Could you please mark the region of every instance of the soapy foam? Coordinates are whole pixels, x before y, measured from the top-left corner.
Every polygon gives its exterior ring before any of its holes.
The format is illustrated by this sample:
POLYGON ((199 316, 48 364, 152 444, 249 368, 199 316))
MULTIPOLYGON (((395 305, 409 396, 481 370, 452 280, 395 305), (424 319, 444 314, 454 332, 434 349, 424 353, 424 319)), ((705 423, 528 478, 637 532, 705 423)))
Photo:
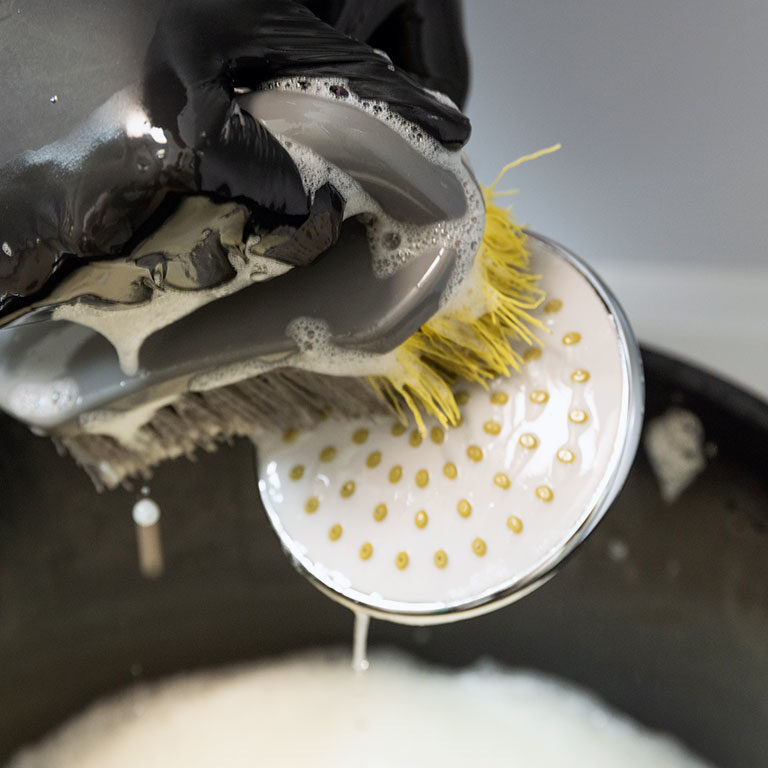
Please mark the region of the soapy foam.
MULTIPOLYGON (((470 269, 483 229, 483 204, 481 194, 460 152, 449 152, 416 126, 392 112, 384 103, 357 99, 346 81, 339 79, 318 80, 292 79, 265 84, 266 89, 295 90, 332 100, 331 86, 344 87, 348 94, 345 102, 369 113, 384 122, 429 161, 452 172, 462 184, 467 202, 466 214, 457 220, 422 226, 406 225, 385 214, 378 203, 349 175, 300 143, 276 136, 297 165, 306 191, 313 196, 324 183, 332 183, 345 199, 345 218, 362 215, 368 230, 374 273, 385 278, 406 264, 422 246, 441 244, 456 250, 458 257, 442 302, 448 301, 456 292, 470 269), (394 251, 389 245, 391 233, 395 233, 400 246, 394 251)), ((263 262, 255 270, 249 257, 249 248, 229 244, 229 260, 237 275, 225 284, 212 289, 191 292, 168 289, 155 293, 151 302, 128 309, 106 309, 82 303, 59 306, 54 312, 54 318, 80 323, 104 335, 116 348, 123 371, 130 376, 137 372, 139 352, 143 343, 151 334, 212 301, 231 294, 260 279, 266 279, 280 273, 264 269, 263 262)), ((325 370, 338 375, 357 375, 359 361, 346 350, 328 345, 325 370)), ((291 360, 291 365, 317 370, 310 361, 291 360)), ((265 365, 264 370, 274 369, 274 365, 265 365)), ((234 369, 227 378, 233 381, 234 369)))
POLYGON ((332 375, 357 376, 384 374, 394 353, 380 355, 349 349, 339 348, 332 343, 330 330, 324 321, 304 317, 296 319, 286 329, 287 335, 295 341, 300 351, 298 359, 293 363, 294 367, 332 375))
POLYGON ((486 661, 460 673, 430 667, 395 652, 373 654, 370 669, 362 678, 351 671, 347 654, 314 653, 220 672, 199 673, 149 686, 137 686, 92 708, 11 760, 8 768, 134 768, 170 768, 280 766, 377 767, 438 765, 442 768, 464 768, 468 765, 558 767, 621 768, 707 768, 672 737, 646 729, 573 684, 538 673, 510 670, 486 661))
POLYGON ((79 398, 79 387, 77 381, 68 377, 53 380, 46 384, 34 383, 22 383, 15 386, 10 393, 9 398, 10 409, 21 419, 28 418, 32 419, 52 417, 62 412, 68 411, 79 398))
POLYGON ((661 494, 664 501, 671 504, 676 501, 706 467, 705 434, 702 422, 696 414, 683 408, 676 407, 669 409, 663 414, 653 419, 647 424, 644 443, 648 457, 659 484, 661 494))
MULTIPOLYGON (((482 196, 461 152, 450 152, 420 129, 392 112, 384 103, 356 99, 345 80, 292 80, 269 83, 266 88, 289 91, 294 89, 333 101, 330 86, 344 87, 347 92, 345 102, 371 114, 383 121, 430 162, 451 172, 462 186, 466 200, 465 214, 456 220, 421 226, 407 225, 391 217, 353 178, 308 147, 280 136, 276 136, 295 161, 307 193, 313 196, 325 183, 332 183, 345 199, 345 219, 355 215, 366 226, 371 253, 360 256, 371 259, 375 275, 384 278, 393 274, 424 248, 457 254, 446 288, 440 299, 441 307, 458 295, 464 306, 474 297, 473 307, 482 312, 482 293, 477 291, 461 298, 458 288, 467 283, 483 231, 484 211, 482 196)), ((80 323, 104 335, 115 346, 123 372, 132 376, 138 372, 140 347, 149 335, 214 300, 225 297, 255 282, 273 277, 291 268, 257 255, 258 234, 243 246, 231 232, 225 242, 235 277, 225 284, 206 290, 178 291, 171 288, 155 291, 152 301, 129 309, 106 309, 81 302, 56 308, 53 318, 80 323)), ((381 376, 396 365, 396 350, 382 356, 334 346, 326 330, 323 344, 304 344, 304 334, 323 336, 323 320, 305 317, 285 329, 286 336, 297 341, 297 351, 240 361, 224 368, 193 377, 189 383, 190 391, 206 391, 284 366, 341 376, 381 376)), ((127 429, 129 422, 121 416, 114 428, 107 423, 105 410, 97 422, 106 426, 101 433, 135 442, 127 429)), ((142 411, 143 420, 133 419, 137 431, 158 409, 150 406, 142 411)), ((95 422, 91 422, 89 431, 95 431, 95 422)))
POLYGON ((175 396, 167 396, 127 411, 106 410, 97 410, 82 414, 79 418, 79 425, 85 433, 106 435, 114 438, 122 444, 138 450, 142 450, 142 435, 141 428, 154 417, 155 413, 161 408, 175 400, 175 396))
MULTIPOLYGON (((381 207, 354 179, 310 148, 294 140, 276 137, 298 167, 306 193, 312 196, 326 183, 332 183, 345 199, 344 220, 356 216, 365 224, 371 254, 360 255, 371 259, 376 277, 387 278, 408 263, 422 247, 436 247, 457 252, 457 256, 445 290, 439 302, 443 309, 453 300, 464 308, 484 312, 482 292, 471 286, 480 279, 471 272, 484 228, 484 206, 481 193, 462 153, 448 151, 434 139, 389 109, 386 103, 357 99, 345 79, 307 80, 303 77, 266 83, 264 89, 299 92, 334 101, 331 87, 345 88, 349 94, 344 101, 382 120, 430 162, 450 171, 461 182, 466 201, 466 213, 458 219, 420 226, 405 224, 386 214, 381 207)), ((275 362, 260 359, 237 362, 216 371, 203 373, 190 380, 190 391, 205 391, 239 381, 282 365, 338 376, 382 376, 396 364, 396 350, 378 356, 333 345, 326 324, 319 318, 297 318, 286 330, 286 335, 297 343, 299 351, 282 356, 275 362)))
POLYGON ((442 299, 445 303, 454 295, 469 272, 482 236, 484 220, 482 196, 463 153, 446 150, 438 141, 390 109, 385 102, 359 99, 346 79, 336 78, 307 80, 302 77, 265 83, 265 89, 307 94, 330 101, 338 100, 331 89, 343 89, 347 94, 343 102, 372 115, 386 124, 429 162, 451 172, 462 185, 467 206, 465 214, 454 220, 420 226, 405 224, 387 215, 375 200, 344 172, 328 163, 313 151, 297 142, 278 139, 299 168, 306 191, 312 195, 327 181, 335 185, 346 199, 345 218, 363 213, 371 214, 367 224, 369 243, 374 271, 379 277, 388 277, 409 262, 421 247, 440 243, 443 248, 454 248, 458 254, 451 280, 442 299), (392 234, 397 237, 397 246, 391 247, 392 234))
POLYGON ((330 329, 325 321, 308 317, 298 317, 287 326, 285 335, 295 343, 296 351, 278 354, 269 359, 262 358, 238 362, 192 377, 187 385, 191 392, 203 392, 236 383, 279 367, 287 366, 316 373, 347 377, 362 377, 384 375, 396 362, 396 350, 383 354, 376 354, 339 347, 332 343, 330 329))
POLYGON ((288 271, 291 266, 262 258, 252 260, 247 254, 248 246, 246 242, 244 249, 230 244, 228 251, 229 262, 236 274, 231 280, 214 288, 191 291, 176 290, 168 287, 154 292, 152 300, 141 305, 128 308, 120 307, 107 309, 83 302, 62 305, 55 308, 52 316, 54 320, 65 320, 89 327, 106 338, 116 350, 122 371, 129 376, 136 375, 139 367, 139 352, 145 340, 151 335, 212 301, 228 296, 256 282, 268 279, 288 271), (270 268, 265 266, 266 261, 272 261, 270 268))

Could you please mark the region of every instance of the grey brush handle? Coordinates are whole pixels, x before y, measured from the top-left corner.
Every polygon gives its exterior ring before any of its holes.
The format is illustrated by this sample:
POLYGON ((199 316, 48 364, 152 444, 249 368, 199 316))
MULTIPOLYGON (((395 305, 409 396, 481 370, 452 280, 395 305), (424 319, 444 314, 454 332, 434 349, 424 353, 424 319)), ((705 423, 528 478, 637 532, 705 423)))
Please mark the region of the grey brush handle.
MULTIPOLYGON (((316 262, 212 302, 150 336, 140 350, 138 374, 127 377, 120 368, 114 348, 98 332, 65 322, 46 321, 0 330, 0 408, 42 431, 65 433, 79 429, 78 417, 85 412, 108 408, 126 411, 186 391, 196 377, 233 364, 261 359, 267 367, 288 366, 298 349, 285 330, 296 318, 309 317, 322 321, 330 331, 331 341, 338 346, 376 355, 396 348, 436 311, 457 256, 441 242, 425 246, 408 264, 386 279, 375 275, 365 233, 361 225, 348 220, 337 245, 316 262)), ((351 105, 304 94, 268 91, 241 97, 249 109, 275 134, 309 147, 354 178, 390 216, 415 225, 454 219, 466 212, 465 189, 453 173, 432 162, 381 120, 351 105)), ((125 311, 126 324, 130 322, 130 310, 110 310, 125 311)))

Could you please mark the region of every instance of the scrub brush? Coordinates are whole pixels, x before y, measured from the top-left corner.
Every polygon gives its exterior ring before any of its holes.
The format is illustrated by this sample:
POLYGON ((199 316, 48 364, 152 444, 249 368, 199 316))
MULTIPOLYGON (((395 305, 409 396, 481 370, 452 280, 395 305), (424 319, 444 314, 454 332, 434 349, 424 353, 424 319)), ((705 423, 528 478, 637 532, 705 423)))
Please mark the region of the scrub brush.
POLYGON ((497 182, 481 192, 461 153, 450 152, 377 103, 328 98, 328 80, 308 89, 306 81, 277 83, 241 99, 293 156, 309 190, 319 195, 331 183, 344 199, 344 223, 335 246, 311 263, 296 268, 302 249, 316 249, 329 234, 321 219, 297 232, 263 231, 242 242, 242 208, 190 197, 162 230, 125 259, 84 265, 27 319, 0 331, 0 406, 42 434, 48 434, 86 470, 100 489, 148 477, 153 467, 168 458, 211 449, 235 436, 306 427, 329 416, 350 418, 394 410, 404 423, 411 417, 422 431, 425 413, 447 426, 458 423, 460 413, 451 387, 458 377, 481 383, 521 367, 522 357, 511 341, 537 342, 533 332, 543 326, 530 312, 544 300, 535 275, 529 272, 525 236, 508 213, 493 202, 497 182), (187 256, 195 250, 190 221, 203 238, 218 237, 235 277, 197 290, 167 280, 174 266, 177 283, 189 275, 187 256), (150 288, 150 299, 116 302, 98 292, 121 282, 150 288), (161 238, 177 229, 175 252, 161 238))

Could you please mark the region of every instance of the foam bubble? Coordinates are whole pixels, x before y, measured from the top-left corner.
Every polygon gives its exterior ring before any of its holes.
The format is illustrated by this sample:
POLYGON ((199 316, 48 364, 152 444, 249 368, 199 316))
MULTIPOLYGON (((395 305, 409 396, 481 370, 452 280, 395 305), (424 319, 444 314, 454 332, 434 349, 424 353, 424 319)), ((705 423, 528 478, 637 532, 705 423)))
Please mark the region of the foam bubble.
POLYGON ((286 330, 286 335, 296 343, 299 352, 291 364, 295 367, 331 375, 364 376, 383 374, 391 363, 391 355, 379 355, 341 347, 333 343, 330 330, 326 322, 315 318, 302 317, 293 321, 286 330))
MULTIPOLYGON (((430 162, 452 173, 462 185, 466 202, 465 214, 455 219, 421 226, 406 224, 386 214, 370 195, 345 173, 295 141, 282 143, 298 166, 307 191, 313 193, 328 180, 335 185, 346 201, 345 217, 366 213, 373 214, 367 225, 369 245, 375 274, 383 278, 389 277, 406 264, 424 247, 442 247, 453 251, 458 255, 441 302, 442 306, 454 296, 469 273, 484 229, 484 202, 466 157, 462 152, 448 150, 418 126, 397 114, 384 102, 358 98, 348 80, 341 78, 312 79, 290 78, 268 82, 265 87, 269 90, 295 91, 331 101, 338 100, 337 92, 343 89, 345 103, 370 114, 386 124, 430 162), (394 234, 399 239, 399 247, 392 248, 391 244, 394 234)), ((446 103, 452 104, 446 96, 446 103)))
POLYGON ((71 409, 79 395, 79 386, 75 379, 67 377, 53 380, 45 383, 26 383, 16 385, 10 394, 9 399, 10 410, 20 419, 28 419, 32 421, 54 417, 71 409))

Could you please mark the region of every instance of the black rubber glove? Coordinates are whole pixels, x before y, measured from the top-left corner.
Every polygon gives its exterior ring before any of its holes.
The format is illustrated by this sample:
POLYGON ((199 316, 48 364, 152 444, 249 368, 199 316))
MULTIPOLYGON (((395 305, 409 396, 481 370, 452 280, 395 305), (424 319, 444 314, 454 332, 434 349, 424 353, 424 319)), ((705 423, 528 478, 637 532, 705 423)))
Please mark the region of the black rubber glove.
POLYGON ((290 0, 134 0, 128 4, 122 0, 29 0, 0 17, 0 229, 0 323, 22 312, 33 300, 45 295, 83 259, 101 259, 123 254, 162 222, 174 195, 201 194, 246 203, 254 220, 300 225, 318 205, 324 212, 334 207, 333 190, 308 201, 294 163, 274 138, 233 100, 236 91, 282 76, 345 77, 358 97, 382 100, 449 147, 460 147, 469 137, 468 119, 420 86, 442 88, 461 101, 466 89, 466 61, 456 3, 437 0, 415 2, 294 2, 290 0), (391 51, 392 63, 362 40, 391 51), (393 63, 413 69, 412 77, 393 63))

